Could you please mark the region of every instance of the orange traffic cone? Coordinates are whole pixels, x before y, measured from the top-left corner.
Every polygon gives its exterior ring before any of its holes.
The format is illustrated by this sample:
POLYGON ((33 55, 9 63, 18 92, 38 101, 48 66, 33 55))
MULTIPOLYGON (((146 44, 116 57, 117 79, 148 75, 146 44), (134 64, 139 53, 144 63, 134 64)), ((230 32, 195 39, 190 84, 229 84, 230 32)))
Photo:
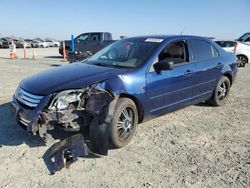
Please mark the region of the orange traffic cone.
POLYGON ((33 51, 33 58, 31 59, 35 60, 36 58, 36 54, 34 50, 33 51))
POLYGON ((23 49, 24 51, 24 59, 26 59, 26 50, 25 45, 23 49))
POLYGON ((10 52, 10 59, 13 59, 14 61, 15 57, 14 52, 10 52))
POLYGON ((63 41, 63 55, 64 61, 67 61, 67 58, 65 45, 65 41, 63 41))

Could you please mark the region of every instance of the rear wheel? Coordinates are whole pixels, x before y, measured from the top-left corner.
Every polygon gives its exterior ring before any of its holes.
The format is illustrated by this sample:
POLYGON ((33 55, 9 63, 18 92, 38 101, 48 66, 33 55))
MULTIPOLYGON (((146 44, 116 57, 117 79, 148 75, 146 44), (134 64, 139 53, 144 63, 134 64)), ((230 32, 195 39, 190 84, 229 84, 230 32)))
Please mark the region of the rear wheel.
POLYGON ((110 140, 112 145, 116 148, 120 148, 128 144, 131 140, 135 132, 136 127, 138 122, 138 116, 137 109, 135 104, 131 99, 125 98, 120 98, 117 103, 111 127, 110 134, 110 140))
POLYGON ((212 105, 215 106, 220 106, 224 105, 227 100, 229 94, 230 88, 230 80, 227 78, 229 77, 223 76, 219 81, 212 96, 207 102, 212 105))
POLYGON ((242 55, 239 55, 237 56, 238 60, 238 66, 246 67, 245 66, 247 62, 248 64, 248 60, 246 56, 242 55))

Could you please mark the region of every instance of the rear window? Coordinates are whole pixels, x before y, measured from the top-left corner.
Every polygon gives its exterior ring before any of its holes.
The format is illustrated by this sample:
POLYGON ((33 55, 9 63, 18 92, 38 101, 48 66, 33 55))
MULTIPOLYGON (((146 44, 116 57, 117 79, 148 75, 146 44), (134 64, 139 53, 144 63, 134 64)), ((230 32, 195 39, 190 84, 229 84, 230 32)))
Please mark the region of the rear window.
POLYGON ((219 55, 218 51, 208 42, 201 40, 191 40, 189 42, 191 46, 193 54, 193 61, 205 61, 214 58, 218 57, 219 55))

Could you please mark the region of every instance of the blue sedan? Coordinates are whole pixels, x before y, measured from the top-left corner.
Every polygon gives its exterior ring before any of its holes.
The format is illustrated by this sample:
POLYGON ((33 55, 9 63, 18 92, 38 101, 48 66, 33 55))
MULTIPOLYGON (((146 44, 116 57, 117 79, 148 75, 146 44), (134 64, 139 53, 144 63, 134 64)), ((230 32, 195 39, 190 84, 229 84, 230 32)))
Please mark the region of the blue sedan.
POLYGON ((134 134, 137 124, 165 114, 189 105, 205 102, 215 106, 224 105, 228 98, 230 88, 234 82, 237 72, 237 58, 231 53, 225 52, 220 46, 206 38, 194 36, 166 36, 158 35, 129 38, 118 41, 106 47, 88 59, 81 62, 50 69, 25 79, 19 85, 13 97, 12 106, 17 122, 31 134, 38 134, 44 138, 51 131, 60 127, 67 131, 80 131, 84 126, 89 128, 90 138, 99 151, 111 144, 118 149, 129 143, 134 134))

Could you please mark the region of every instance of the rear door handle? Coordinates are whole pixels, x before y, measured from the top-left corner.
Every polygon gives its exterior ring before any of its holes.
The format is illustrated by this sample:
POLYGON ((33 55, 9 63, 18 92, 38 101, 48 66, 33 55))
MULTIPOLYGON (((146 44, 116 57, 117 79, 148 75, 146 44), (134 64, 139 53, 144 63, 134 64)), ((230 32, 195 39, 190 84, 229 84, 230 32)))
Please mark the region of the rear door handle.
POLYGON ((189 70, 186 70, 184 74, 185 75, 189 76, 193 74, 193 71, 189 70))

